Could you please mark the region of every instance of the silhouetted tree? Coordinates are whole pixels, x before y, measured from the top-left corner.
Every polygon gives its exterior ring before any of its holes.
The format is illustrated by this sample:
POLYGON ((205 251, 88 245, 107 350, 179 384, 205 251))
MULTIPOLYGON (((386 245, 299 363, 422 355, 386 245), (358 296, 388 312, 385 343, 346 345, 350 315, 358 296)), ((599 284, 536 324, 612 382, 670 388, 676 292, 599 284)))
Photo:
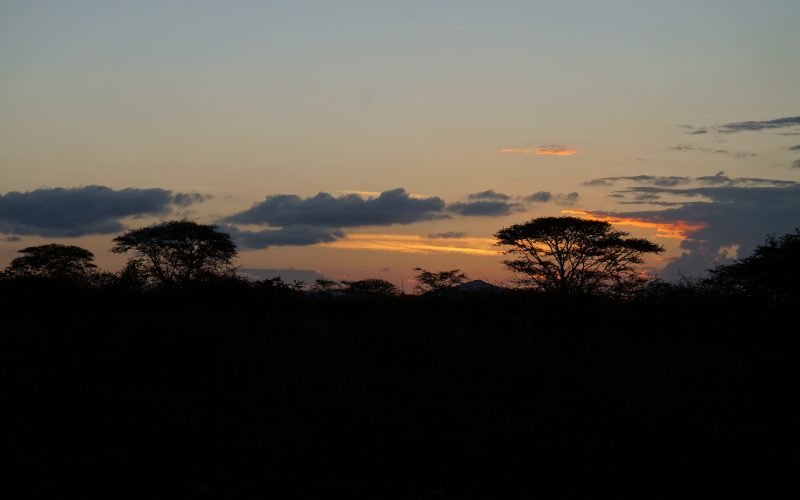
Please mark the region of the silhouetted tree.
POLYGON ((182 220, 165 222, 144 228, 130 230, 113 239, 115 246, 111 249, 115 253, 126 253, 133 250, 134 254, 123 273, 129 273, 132 281, 160 286, 182 286, 204 279, 232 275, 234 271, 232 261, 238 252, 229 234, 220 231, 213 225, 204 225, 189 221, 182 220))
POLYGON ((355 281, 341 281, 345 287, 345 291, 349 294, 367 296, 397 296, 402 294, 401 290, 393 284, 385 280, 373 278, 355 281))
POLYGON ((12 260, 5 272, 6 276, 13 278, 18 277, 86 281, 95 273, 97 266, 92 262, 94 257, 92 252, 83 248, 76 246, 51 243, 44 245, 28 247, 18 251, 23 255, 12 260))
POLYGON ((721 265, 710 271, 710 277, 702 283, 714 292, 757 297, 780 302, 800 297, 800 230, 796 229, 794 233, 790 233, 780 237, 769 235, 764 244, 757 247, 752 255, 728 265, 721 265))
POLYGON ((609 222, 571 217, 543 217, 501 229, 495 234, 498 245, 512 247, 503 254, 513 257, 503 261, 509 269, 521 276, 520 283, 545 291, 568 295, 589 294, 604 294, 615 295, 624 294, 646 281, 636 267, 643 262, 642 255, 663 252, 664 248, 645 239, 629 237, 629 233, 614 230, 609 222))
POLYGON ((288 286, 294 291, 299 292, 303 291, 306 287, 307 286, 307 282, 303 280, 299 279, 293 279, 291 284, 288 286))
POLYGON ((414 289, 421 293, 443 291, 455 287, 467 281, 468 277, 459 269, 455 269, 447 271, 435 272, 431 272, 418 267, 413 269, 419 273, 414 278, 419 282, 414 289))
POLYGON ((341 287, 340 283, 334 280, 324 279, 326 278, 321 278, 316 280, 314 284, 311 288, 311 291, 316 292, 329 292, 333 290, 337 289, 341 287))

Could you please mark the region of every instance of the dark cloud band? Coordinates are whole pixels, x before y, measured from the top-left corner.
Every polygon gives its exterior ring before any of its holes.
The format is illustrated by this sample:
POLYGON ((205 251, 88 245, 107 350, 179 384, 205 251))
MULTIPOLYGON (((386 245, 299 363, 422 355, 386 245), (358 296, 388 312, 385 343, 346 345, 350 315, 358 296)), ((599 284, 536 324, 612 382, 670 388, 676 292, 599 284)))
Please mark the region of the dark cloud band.
POLYGON ((94 234, 111 234, 125 229, 119 219, 135 216, 153 216, 170 214, 175 206, 185 206, 202 201, 204 197, 196 193, 174 193, 168 190, 157 188, 142 189, 134 188, 115 190, 108 187, 92 185, 78 188, 51 188, 22 192, 10 192, 0 195, 0 233, 52 237, 73 237, 94 234))
POLYGON ((223 221, 231 223, 266 225, 277 227, 300 226, 316 226, 332 228, 371 226, 384 226, 396 224, 405 224, 443 218, 444 201, 439 197, 419 198, 411 197, 404 189, 400 188, 383 192, 377 197, 365 198, 357 194, 349 194, 336 197, 328 193, 321 192, 312 197, 304 198, 294 195, 276 195, 268 196, 261 202, 255 204, 249 209, 227 217, 223 221))

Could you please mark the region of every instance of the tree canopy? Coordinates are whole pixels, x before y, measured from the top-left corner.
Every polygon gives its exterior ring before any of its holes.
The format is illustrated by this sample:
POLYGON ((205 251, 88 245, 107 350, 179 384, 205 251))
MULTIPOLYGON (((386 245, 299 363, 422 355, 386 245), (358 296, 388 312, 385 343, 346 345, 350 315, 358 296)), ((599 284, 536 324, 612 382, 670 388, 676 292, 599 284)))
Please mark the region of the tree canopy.
POLYGON ((125 270, 140 277, 144 276, 144 281, 159 286, 183 286, 206 278, 233 275, 233 260, 237 253, 236 247, 229 234, 219 231, 215 225, 205 225, 185 220, 165 222, 151 226, 127 231, 113 240, 115 244, 111 251, 115 253, 126 253, 133 250, 134 254, 125 270))
POLYGON ((66 280, 85 280, 96 270, 96 266, 93 262, 94 254, 90 251, 77 246, 51 243, 43 245, 28 247, 18 251, 23 255, 12 260, 5 271, 8 276, 15 277, 29 277, 66 280))
POLYGON ((768 236, 764 244, 757 246, 752 255, 727 265, 721 265, 710 271, 711 276, 703 283, 715 291, 768 299, 781 302, 790 299, 800 297, 800 229, 780 237, 768 236))
POLYGON ((421 293, 441 291, 452 288, 461 284, 468 280, 466 274, 459 269, 454 269, 446 271, 435 272, 431 272, 418 267, 413 270, 419 271, 415 278, 418 282, 416 290, 421 293))
POLYGON ((350 294, 360 296, 398 296, 402 294, 401 290, 392 283, 382 279, 371 278, 355 281, 343 281, 341 282, 345 287, 344 291, 350 294))
POLYGON ((637 265, 643 264, 643 255, 663 252, 665 248, 642 238, 633 238, 626 232, 615 230, 609 222, 571 217, 542 217, 504 228, 496 233, 497 245, 511 247, 503 252, 508 258, 503 263, 518 275, 521 283, 540 290, 567 295, 594 294, 620 295, 626 292, 644 280, 637 265))

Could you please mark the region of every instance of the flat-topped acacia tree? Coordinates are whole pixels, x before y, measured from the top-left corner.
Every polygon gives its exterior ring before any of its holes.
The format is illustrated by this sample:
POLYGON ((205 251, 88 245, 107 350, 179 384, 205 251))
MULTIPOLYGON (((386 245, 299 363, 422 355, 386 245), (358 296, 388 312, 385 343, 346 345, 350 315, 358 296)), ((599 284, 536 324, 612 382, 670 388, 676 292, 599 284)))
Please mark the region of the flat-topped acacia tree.
POLYGON ((126 269, 145 276, 148 283, 157 286, 184 286, 206 278, 233 275, 234 270, 233 261, 237 253, 236 246, 228 234, 218 230, 215 225, 206 225, 184 220, 165 222, 147 227, 127 231, 113 240, 115 244, 111 251, 115 253, 126 253, 133 250, 134 255, 130 260, 126 269))
POLYGON ((459 269, 454 269, 446 271, 432 272, 418 267, 413 269, 419 273, 415 277, 418 283, 415 288, 417 292, 421 293, 434 292, 439 292, 457 287, 465 282, 469 279, 466 274, 459 269))
POLYGON ((22 256, 14 258, 5 271, 9 277, 20 277, 65 280, 88 280, 96 271, 97 267, 93 262, 94 255, 91 251, 77 246, 52 243, 43 245, 28 247, 18 251, 22 256))
POLYGON ((639 268, 645 254, 656 254, 664 251, 663 247, 643 238, 633 238, 626 232, 614 230, 609 222, 571 217, 542 217, 501 229, 495 234, 497 245, 511 247, 503 252, 508 258, 503 263, 520 277, 520 283, 539 290, 566 295, 624 295, 643 281, 639 268))

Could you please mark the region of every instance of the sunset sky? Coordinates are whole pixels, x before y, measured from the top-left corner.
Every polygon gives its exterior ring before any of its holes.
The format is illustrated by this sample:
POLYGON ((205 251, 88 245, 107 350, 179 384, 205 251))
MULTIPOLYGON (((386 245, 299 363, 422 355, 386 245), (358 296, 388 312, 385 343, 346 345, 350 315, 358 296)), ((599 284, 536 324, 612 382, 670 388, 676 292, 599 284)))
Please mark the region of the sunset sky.
POLYGON ((88 1, 0 0, 0 267, 5 267, 18 249, 51 241, 87 247, 104 269, 118 270, 126 258, 109 253, 112 238, 123 230, 177 217, 218 224, 233 235, 240 248, 239 265, 255 276, 355 278, 380 277, 410 287, 414 266, 435 270, 461 268, 474 279, 508 280, 491 235, 502 227, 539 216, 565 214, 607 219, 622 229, 665 245, 669 252, 647 262, 649 271, 671 279, 746 255, 770 233, 784 234, 800 226, 800 8, 798 0, 544 1, 88 1))

